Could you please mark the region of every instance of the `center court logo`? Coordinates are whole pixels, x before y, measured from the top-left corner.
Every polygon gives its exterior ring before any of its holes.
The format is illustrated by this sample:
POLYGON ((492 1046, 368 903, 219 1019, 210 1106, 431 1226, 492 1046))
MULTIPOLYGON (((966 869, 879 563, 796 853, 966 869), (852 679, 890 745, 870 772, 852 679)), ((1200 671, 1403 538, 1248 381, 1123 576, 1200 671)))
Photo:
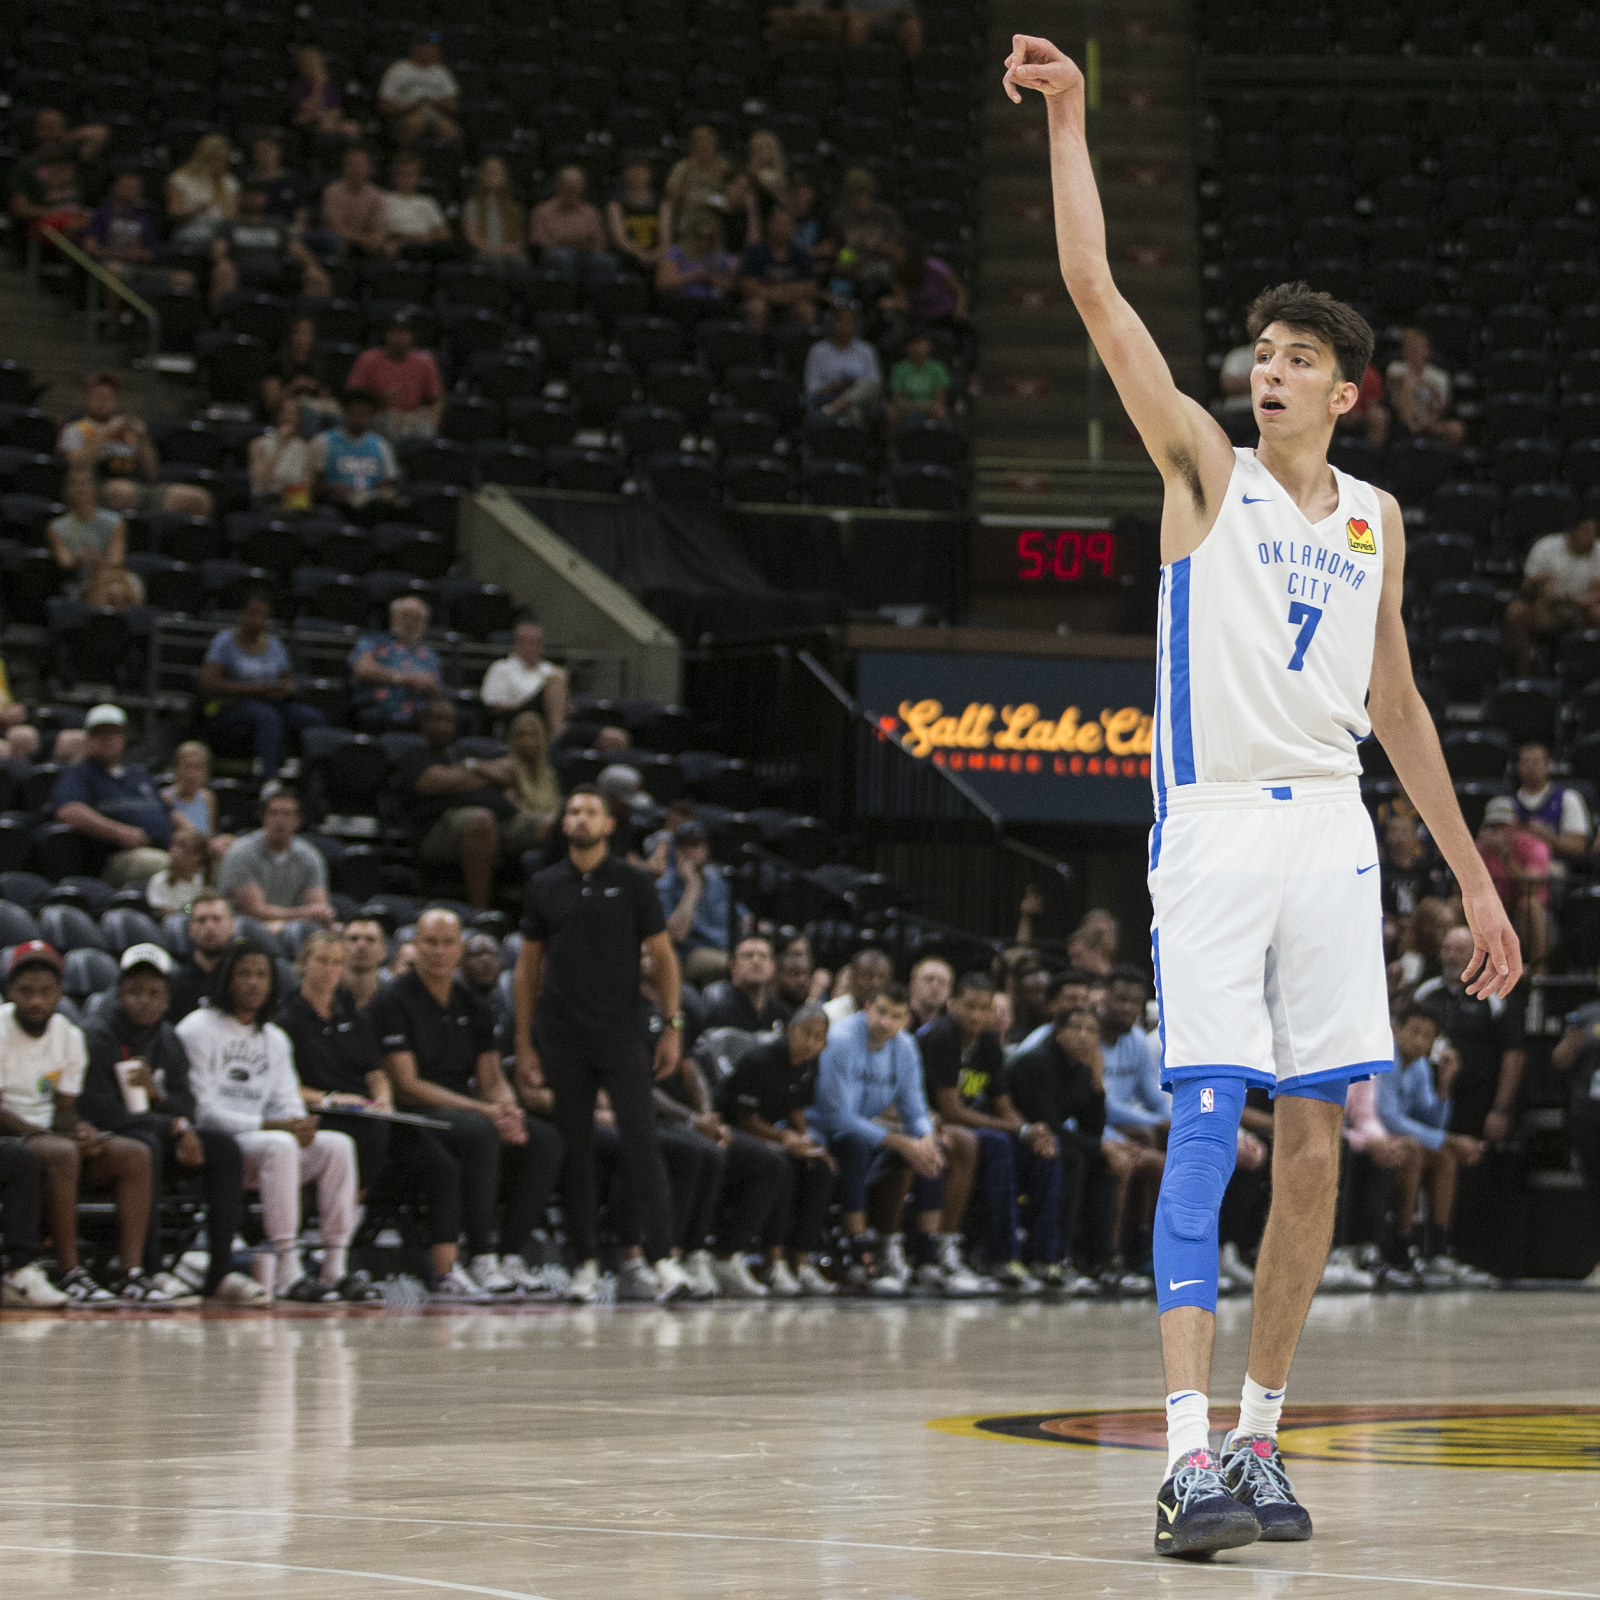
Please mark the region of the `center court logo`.
MULTIPOLYGON (((1297 1406, 1285 1412, 1279 1431, 1284 1454, 1289 1460, 1423 1467, 1580 1472, 1600 1472, 1600 1407, 1454 1405, 1297 1406)), ((1157 1451, 1166 1449, 1164 1416, 1157 1410, 1086 1410, 935 1419, 927 1426, 953 1435, 1058 1446, 1157 1451)))
POLYGON ((1347 539, 1350 552, 1372 555, 1376 554, 1375 536, 1369 523, 1364 519, 1351 518, 1347 523, 1347 539))

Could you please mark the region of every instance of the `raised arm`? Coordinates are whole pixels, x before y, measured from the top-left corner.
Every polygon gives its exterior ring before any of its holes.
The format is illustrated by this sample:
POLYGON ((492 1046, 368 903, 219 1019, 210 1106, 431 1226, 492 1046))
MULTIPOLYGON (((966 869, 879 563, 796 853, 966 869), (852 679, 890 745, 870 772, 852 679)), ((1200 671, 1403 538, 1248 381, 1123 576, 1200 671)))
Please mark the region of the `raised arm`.
POLYGON ((1037 90, 1046 99, 1058 254, 1064 282, 1126 410, 1168 486, 1184 492, 1170 496, 1162 530, 1162 559, 1175 560, 1193 551, 1210 531, 1234 465, 1233 450, 1222 428, 1200 404, 1180 392, 1156 342, 1114 284, 1107 255, 1104 218, 1086 139, 1085 85, 1080 68, 1048 40, 1018 34, 1007 59, 1004 85, 1009 98, 1020 104, 1022 88, 1037 90))
POLYGON ((1470 994, 1508 996, 1523 974, 1519 941, 1459 808, 1432 717, 1415 686, 1401 607, 1405 551, 1404 526, 1399 504, 1390 493, 1379 491, 1383 515, 1384 573, 1369 691, 1369 713, 1373 731, 1387 753, 1404 788, 1461 887, 1464 912, 1475 942, 1475 952, 1464 976, 1470 994))

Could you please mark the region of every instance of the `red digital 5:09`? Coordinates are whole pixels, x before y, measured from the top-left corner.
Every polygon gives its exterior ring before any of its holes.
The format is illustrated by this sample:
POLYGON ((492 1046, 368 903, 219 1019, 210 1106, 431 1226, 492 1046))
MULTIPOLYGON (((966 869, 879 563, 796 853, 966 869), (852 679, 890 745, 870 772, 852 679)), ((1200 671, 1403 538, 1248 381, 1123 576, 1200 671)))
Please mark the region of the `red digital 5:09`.
POLYGON ((1110 531, 1049 530, 1029 529, 1021 532, 1017 539, 1017 577, 1026 582, 1073 582, 1085 579, 1113 579, 1116 575, 1117 537, 1110 531))

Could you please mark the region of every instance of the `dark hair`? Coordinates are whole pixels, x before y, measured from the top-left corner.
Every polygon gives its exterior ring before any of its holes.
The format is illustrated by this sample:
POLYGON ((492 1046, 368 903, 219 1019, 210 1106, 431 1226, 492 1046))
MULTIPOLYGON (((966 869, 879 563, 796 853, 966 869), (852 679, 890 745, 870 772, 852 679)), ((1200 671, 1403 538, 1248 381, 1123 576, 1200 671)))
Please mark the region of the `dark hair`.
POLYGON ((995 983, 988 973, 980 971, 972 971, 963 975, 956 984, 955 991, 957 996, 970 993, 984 993, 992 996, 995 992, 995 983))
POLYGON ((1058 1033, 1069 1023, 1074 1019, 1081 1016, 1088 1017, 1098 1030, 1100 1020, 1089 1006, 1075 1006, 1070 1008, 1054 1021, 1051 1033, 1058 1033))
POLYGON ((1114 966, 1109 976, 1109 983, 1125 983, 1138 985, 1147 994, 1150 987, 1150 979, 1140 968, 1126 963, 1114 966))
POLYGON ((212 1006, 225 1017, 233 1015, 229 994, 235 970, 240 960, 252 954, 267 958, 271 978, 268 995, 254 1018, 254 1026, 259 1028, 272 1019, 280 1004, 280 984, 275 957, 260 940, 245 935, 232 939, 221 953, 211 979, 209 999, 212 1006))
POLYGON ((260 799, 260 815, 264 818, 269 808, 274 804, 285 800, 295 805, 296 809, 303 814, 303 807, 298 793, 293 789, 286 787, 278 787, 260 799))
POLYGON ((1440 1015, 1436 1010, 1425 1004, 1414 1001, 1402 1007, 1396 1020, 1396 1027, 1402 1026, 1414 1018, 1422 1018, 1437 1028, 1442 1026, 1440 1015))
POLYGON ((238 607, 241 612, 252 603, 258 600, 265 601, 270 610, 275 604, 275 594, 270 586, 260 582, 249 582, 241 587, 237 592, 238 607))
POLYGON ((893 1005, 905 1007, 909 1007, 909 994, 905 985, 896 981, 890 980, 881 988, 874 1000, 887 1000, 893 1005))
POLYGON ((1080 968, 1068 968, 1054 976, 1051 982, 1050 996, 1053 1000, 1065 987, 1073 986, 1091 988, 1100 980, 1099 975, 1080 968))
POLYGON ((603 803, 607 803, 608 797, 595 784, 584 783, 573 786, 566 795, 567 802, 577 796, 584 795, 599 798, 603 803))
POLYGON ((1359 385, 1374 353, 1375 337, 1372 329, 1360 312, 1326 292, 1311 289, 1304 281, 1297 281, 1262 290, 1251 303, 1246 316, 1246 328, 1252 345, 1268 326, 1278 321, 1295 331, 1309 333, 1332 348, 1340 379, 1359 385))

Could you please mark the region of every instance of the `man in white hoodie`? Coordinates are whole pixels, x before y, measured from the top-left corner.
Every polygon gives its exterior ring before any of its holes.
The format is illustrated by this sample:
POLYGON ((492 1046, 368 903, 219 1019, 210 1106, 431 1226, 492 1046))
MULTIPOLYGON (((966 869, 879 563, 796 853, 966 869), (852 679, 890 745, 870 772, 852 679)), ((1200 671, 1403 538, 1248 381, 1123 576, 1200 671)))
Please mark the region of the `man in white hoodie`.
POLYGON ((254 1276, 276 1297, 306 1304, 379 1298, 363 1276, 347 1274, 348 1245, 357 1221, 357 1160, 353 1141, 345 1134, 319 1129, 318 1119, 306 1113, 288 1036, 271 1020, 278 1006, 276 966, 259 941, 240 937, 224 948, 215 968, 211 1001, 182 1020, 176 1030, 188 1053, 198 1127, 231 1133, 242 1149, 244 1187, 260 1190, 268 1249, 255 1257, 254 1276), (301 1187, 315 1183, 324 1253, 319 1280, 306 1273, 299 1246, 301 1187))

